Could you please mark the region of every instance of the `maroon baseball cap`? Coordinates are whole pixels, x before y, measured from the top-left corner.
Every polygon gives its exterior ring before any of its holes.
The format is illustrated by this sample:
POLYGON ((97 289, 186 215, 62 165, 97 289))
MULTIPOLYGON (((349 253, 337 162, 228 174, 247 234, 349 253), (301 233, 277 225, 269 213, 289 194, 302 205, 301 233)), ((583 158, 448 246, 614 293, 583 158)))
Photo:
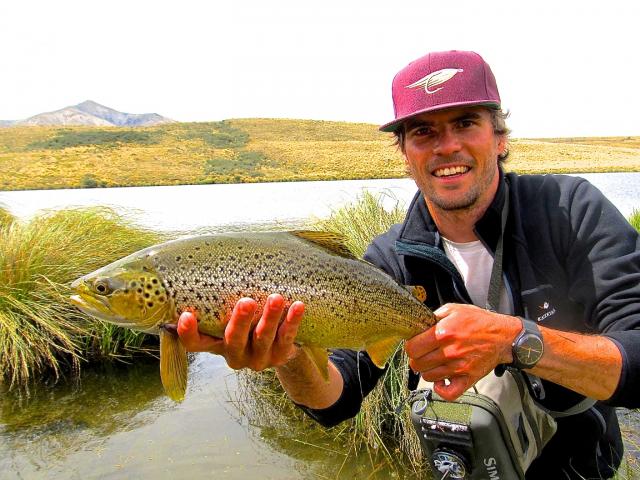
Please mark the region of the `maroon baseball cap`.
POLYGON ((380 131, 394 132, 406 119, 419 114, 447 108, 469 105, 485 105, 489 107, 499 109, 501 103, 495 78, 489 66, 478 53, 466 51, 447 51, 443 52, 432 52, 412 62, 395 75, 392 85, 392 94, 396 119, 381 126, 380 131))

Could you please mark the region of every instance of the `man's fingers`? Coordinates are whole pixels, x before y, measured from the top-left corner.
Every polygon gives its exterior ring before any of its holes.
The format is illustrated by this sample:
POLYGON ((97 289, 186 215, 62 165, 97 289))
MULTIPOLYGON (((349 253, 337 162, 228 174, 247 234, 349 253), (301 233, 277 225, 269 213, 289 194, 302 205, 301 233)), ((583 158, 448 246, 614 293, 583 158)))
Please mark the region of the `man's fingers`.
POLYGON ((224 332, 225 349, 224 354, 226 360, 229 367, 236 369, 245 368, 248 364, 248 345, 250 332, 257 307, 255 300, 248 298, 242 298, 236 304, 224 332))
POLYGON ((192 352, 205 352, 220 353, 222 340, 206 335, 202 335, 198 330, 197 319, 194 313, 185 310, 180 316, 177 324, 176 331, 186 350, 192 352))
POLYGON ((234 308, 229 321, 225 329, 224 337, 227 344, 235 350, 243 350, 246 346, 253 319, 257 308, 257 304, 254 299, 246 298, 241 298, 236 304, 234 308))
POLYGON ((302 302, 296 301, 290 307, 284 322, 280 327, 278 336, 280 341, 284 343, 293 343, 297 334, 300 325, 304 316, 305 306, 302 302))
POLYGON ((305 307, 302 302, 297 301, 290 306, 285 319, 279 327, 274 348, 274 356, 284 356, 288 355, 297 335, 298 329, 303 318, 305 307))
POLYGON ((463 394, 469 387, 469 377, 465 375, 451 377, 448 381, 440 380, 434 383, 434 391, 444 399, 448 401, 453 401, 463 394))
POLYGON ((410 359, 417 359, 439 348, 439 345, 436 339, 436 332, 437 323, 436 325, 417 335, 408 340, 405 344, 405 350, 410 359))
POLYGON ((277 332, 284 310, 285 305, 283 297, 278 294, 273 294, 268 297, 265 305, 262 316, 256 327, 253 335, 252 346, 253 351, 259 355, 261 355, 270 350, 277 332))

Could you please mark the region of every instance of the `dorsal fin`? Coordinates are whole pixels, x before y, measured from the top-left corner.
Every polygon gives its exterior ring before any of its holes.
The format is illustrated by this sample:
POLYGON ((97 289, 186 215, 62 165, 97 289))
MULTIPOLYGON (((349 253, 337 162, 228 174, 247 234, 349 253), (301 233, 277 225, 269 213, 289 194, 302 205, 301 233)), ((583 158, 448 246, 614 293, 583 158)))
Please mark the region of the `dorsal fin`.
POLYGON ((346 245, 346 239, 342 235, 332 232, 305 230, 297 230, 288 232, 295 236, 310 242, 320 247, 333 254, 347 258, 358 259, 349 249, 346 245))

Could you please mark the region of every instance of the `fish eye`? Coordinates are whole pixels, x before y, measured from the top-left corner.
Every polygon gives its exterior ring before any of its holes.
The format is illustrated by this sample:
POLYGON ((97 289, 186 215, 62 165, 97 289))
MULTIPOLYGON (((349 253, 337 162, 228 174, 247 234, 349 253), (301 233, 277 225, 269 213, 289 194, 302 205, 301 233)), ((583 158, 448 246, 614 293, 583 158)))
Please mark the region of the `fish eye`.
POLYGON ((105 280, 101 279, 94 281, 94 288, 96 292, 102 295, 106 295, 112 292, 109 283, 105 280))

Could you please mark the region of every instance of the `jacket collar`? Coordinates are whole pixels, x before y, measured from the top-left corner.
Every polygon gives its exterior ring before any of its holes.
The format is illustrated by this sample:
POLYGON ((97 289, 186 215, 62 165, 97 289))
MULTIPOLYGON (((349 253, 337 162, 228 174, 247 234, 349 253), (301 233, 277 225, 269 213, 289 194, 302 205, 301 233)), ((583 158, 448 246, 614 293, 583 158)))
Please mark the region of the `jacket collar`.
MULTIPOLYGON (((407 215, 400 232, 399 240, 436 246, 440 246, 441 240, 440 235, 427 207, 423 194, 419 190, 414 197, 408 209, 407 215)), ((495 251, 501 228, 501 214, 504 203, 505 191, 505 177, 501 168, 499 172, 500 177, 498 189, 492 202, 484 214, 475 225, 474 230, 478 236, 491 250, 495 251)))

